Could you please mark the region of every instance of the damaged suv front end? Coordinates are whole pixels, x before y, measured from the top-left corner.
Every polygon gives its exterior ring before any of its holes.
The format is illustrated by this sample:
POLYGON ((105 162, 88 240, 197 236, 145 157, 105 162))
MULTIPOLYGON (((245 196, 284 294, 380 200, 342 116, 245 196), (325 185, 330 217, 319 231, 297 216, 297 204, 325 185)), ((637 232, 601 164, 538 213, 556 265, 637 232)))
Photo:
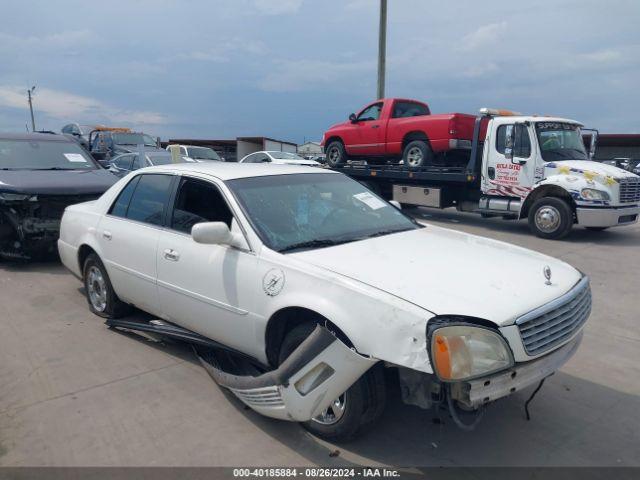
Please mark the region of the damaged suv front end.
POLYGON ((0 258, 26 260, 42 257, 55 251, 62 215, 67 206, 96 199, 118 179, 102 169, 76 144, 63 136, 48 134, 0 134, 0 258))

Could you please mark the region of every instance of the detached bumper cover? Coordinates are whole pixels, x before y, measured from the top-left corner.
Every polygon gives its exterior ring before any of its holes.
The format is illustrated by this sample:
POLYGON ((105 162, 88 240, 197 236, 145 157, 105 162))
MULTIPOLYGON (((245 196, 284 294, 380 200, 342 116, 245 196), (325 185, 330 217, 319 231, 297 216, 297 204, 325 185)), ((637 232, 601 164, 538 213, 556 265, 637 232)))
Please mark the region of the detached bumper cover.
POLYGON ((588 208, 580 207, 576 208, 577 219, 579 225, 587 227, 610 227, 635 223, 638 219, 640 214, 640 206, 629 206, 631 207, 607 208, 588 208))
POLYGON ((260 414, 275 418, 294 421, 307 421, 318 415, 360 378, 363 374, 379 360, 364 357, 348 347, 323 327, 318 326, 312 333, 285 361, 278 369, 255 376, 230 374, 217 367, 216 362, 199 354, 200 361, 212 378, 220 385, 227 388, 247 405, 260 414))
POLYGON ((575 338, 562 347, 533 361, 516 364, 513 368, 488 377, 481 378, 464 383, 458 394, 461 397, 456 399, 473 408, 498 399, 537 383, 552 374, 560 368, 574 355, 582 340, 582 331, 575 338))

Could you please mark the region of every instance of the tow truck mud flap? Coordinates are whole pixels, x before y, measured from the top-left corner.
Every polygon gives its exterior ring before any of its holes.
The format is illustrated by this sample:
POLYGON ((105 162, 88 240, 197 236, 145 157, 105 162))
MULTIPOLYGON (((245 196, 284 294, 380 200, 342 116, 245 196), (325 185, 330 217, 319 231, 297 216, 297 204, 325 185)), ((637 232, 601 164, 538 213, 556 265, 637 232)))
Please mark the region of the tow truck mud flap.
POLYGON ((255 376, 230 374, 222 370, 215 354, 210 351, 204 354, 200 351, 196 350, 198 356, 205 369, 218 384, 229 389, 243 402, 258 413, 275 418, 293 421, 307 421, 318 415, 360 378, 377 360, 364 357, 348 347, 325 328, 318 326, 312 333, 283 363, 278 369, 255 376))

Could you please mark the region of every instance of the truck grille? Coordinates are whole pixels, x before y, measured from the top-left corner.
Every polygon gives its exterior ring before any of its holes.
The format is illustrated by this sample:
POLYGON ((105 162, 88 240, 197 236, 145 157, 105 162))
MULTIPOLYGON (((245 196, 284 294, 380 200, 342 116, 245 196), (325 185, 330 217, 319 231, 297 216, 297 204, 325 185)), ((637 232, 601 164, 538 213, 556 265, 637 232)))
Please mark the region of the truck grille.
POLYGON ((546 305, 524 315, 516 321, 525 350, 530 355, 538 355, 562 343, 570 338, 583 326, 591 311, 591 295, 589 279, 585 276, 571 291, 546 305))
POLYGON ((620 197, 619 199, 620 203, 629 203, 640 202, 640 178, 622 178, 618 180, 620 187, 620 197))

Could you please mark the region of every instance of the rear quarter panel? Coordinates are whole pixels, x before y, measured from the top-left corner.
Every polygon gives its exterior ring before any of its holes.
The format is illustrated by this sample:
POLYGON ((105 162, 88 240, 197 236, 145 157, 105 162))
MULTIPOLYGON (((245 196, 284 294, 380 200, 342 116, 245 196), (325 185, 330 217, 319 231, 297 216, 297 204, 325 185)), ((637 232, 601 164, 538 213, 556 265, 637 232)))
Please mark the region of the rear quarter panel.
POLYGON ((58 250, 63 265, 78 277, 82 277, 82 267, 78 261, 78 253, 80 246, 87 244, 97 251, 98 247, 95 237, 96 228, 99 222, 101 215, 93 210, 96 206, 96 202, 88 202, 67 207, 61 221, 60 236, 58 242, 58 250))

